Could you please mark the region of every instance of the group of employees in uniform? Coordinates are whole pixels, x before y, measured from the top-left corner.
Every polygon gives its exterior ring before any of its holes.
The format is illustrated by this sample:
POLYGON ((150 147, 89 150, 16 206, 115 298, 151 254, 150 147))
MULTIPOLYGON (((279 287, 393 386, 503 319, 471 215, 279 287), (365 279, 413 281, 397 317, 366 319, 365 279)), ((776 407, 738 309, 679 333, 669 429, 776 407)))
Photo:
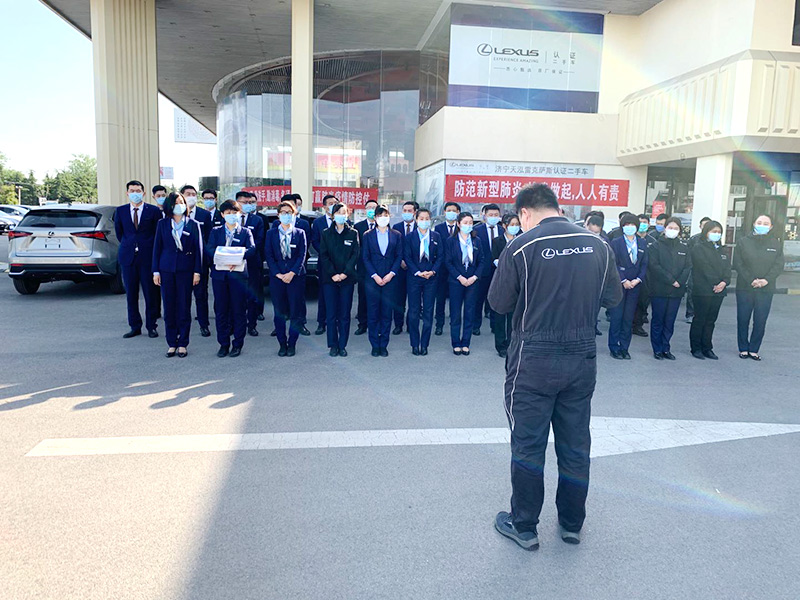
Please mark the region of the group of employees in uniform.
MULTIPOLYGON (((402 205, 402 221, 390 227, 390 208, 371 199, 365 203, 366 218, 353 224, 349 207, 330 194, 323 199, 324 214, 311 222, 300 216, 301 196, 287 193, 278 206, 278 219, 271 222, 258 208, 254 193, 239 190, 234 198, 218 203, 217 191, 186 185, 172 194, 159 184, 151 190, 157 206, 145 202, 145 187, 135 179, 125 186, 129 203, 116 209, 114 221, 119 244, 119 261, 127 295, 129 331, 122 337, 140 336, 144 325, 150 337, 158 337, 157 322, 162 307, 169 357, 188 355, 193 297, 201 337, 211 337, 207 283, 212 282, 218 357, 240 356, 246 336, 259 336, 257 324, 264 319, 264 262, 269 270, 269 289, 274 311, 272 336, 277 337, 279 357, 294 356, 299 336, 308 335, 306 298, 307 262, 310 246, 318 252, 319 293, 316 335, 326 334, 330 356, 347 356, 354 299, 357 290, 356 336, 367 334, 374 357, 387 357, 390 338, 407 328, 412 355, 427 355, 432 335, 444 334, 445 308, 449 306, 452 353, 469 356, 472 335, 480 335, 483 319, 488 316, 498 355, 508 356, 514 315, 487 302, 490 286, 505 249, 525 229, 519 214, 502 212, 496 203, 483 206, 481 222, 454 201, 444 204, 444 221, 432 228, 433 214, 410 200, 402 205), (218 247, 243 247, 244 261, 240 267, 219 267, 214 260, 218 247), (139 290, 146 306, 144 322, 139 311, 139 290)), ((619 227, 605 234, 603 212, 589 212, 583 228, 608 244, 622 287, 622 300, 607 308, 609 352, 614 359, 629 360, 632 335, 647 335, 642 326, 651 307, 650 334, 653 356, 658 360, 676 360, 670 345, 683 296, 691 303, 690 352, 696 359, 718 359, 713 349, 713 330, 731 278, 731 266, 720 223, 703 218, 701 232, 685 242, 681 237, 683 226, 679 218, 659 214, 653 228, 647 215, 620 214, 619 227)), ((738 274, 736 289, 739 357, 761 361, 760 350, 777 278, 783 269, 782 244, 772 233, 773 219, 765 214, 756 217, 751 234, 738 240, 732 267, 738 274)))

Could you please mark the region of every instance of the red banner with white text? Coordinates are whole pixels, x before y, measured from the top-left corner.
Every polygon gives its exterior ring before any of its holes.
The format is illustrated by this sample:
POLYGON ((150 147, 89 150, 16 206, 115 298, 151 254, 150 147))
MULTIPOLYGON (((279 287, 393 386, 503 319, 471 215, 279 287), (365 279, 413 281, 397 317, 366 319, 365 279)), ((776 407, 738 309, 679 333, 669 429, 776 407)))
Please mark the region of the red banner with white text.
MULTIPOLYGON (((378 201, 378 188, 351 188, 314 186, 313 191, 312 207, 317 208, 322 206, 322 199, 327 195, 332 194, 351 208, 363 208, 368 199, 378 201)), ((257 187, 246 187, 242 190, 254 193, 257 198, 257 204, 261 207, 276 207, 282 196, 291 193, 291 186, 259 186, 257 187)))
POLYGON ((556 193, 560 204, 568 205, 605 206, 628 206, 630 181, 626 180, 583 178, 550 178, 505 176, 451 175, 446 175, 445 200, 468 203, 514 203, 517 194, 523 187, 537 183, 547 184, 556 193))

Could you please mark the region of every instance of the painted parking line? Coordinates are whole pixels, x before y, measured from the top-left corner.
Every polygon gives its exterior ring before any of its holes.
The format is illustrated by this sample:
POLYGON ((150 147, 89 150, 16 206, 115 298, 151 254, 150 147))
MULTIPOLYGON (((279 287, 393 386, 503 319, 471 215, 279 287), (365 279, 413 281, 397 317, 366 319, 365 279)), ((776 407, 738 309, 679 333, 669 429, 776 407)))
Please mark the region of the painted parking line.
MULTIPOLYGON (((415 429, 226 434, 211 434, 49 439, 42 440, 25 455, 29 457, 41 457, 204 452, 255 451, 413 446, 509 444, 509 431, 505 428, 456 428, 452 429, 415 429)), ((594 417, 591 424, 593 457, 598 457, 800 432, 800 424, 786 424, 603 417, 594 417)))

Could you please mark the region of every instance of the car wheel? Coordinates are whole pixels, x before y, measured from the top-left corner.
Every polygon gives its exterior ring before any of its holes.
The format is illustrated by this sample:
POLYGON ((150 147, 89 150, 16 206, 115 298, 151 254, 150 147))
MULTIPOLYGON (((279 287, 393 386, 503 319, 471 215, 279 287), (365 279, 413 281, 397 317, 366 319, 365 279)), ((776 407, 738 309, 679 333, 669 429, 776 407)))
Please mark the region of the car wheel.
POLYGON ((39 281, 23 279, 14 279, 13 282, 15 288, 18 293, 24 295, 28 295, 33 294, 37 292, 40 286, 40 282, 39 281))
POLYGON ((121 273, 121 269, 118 264, 117 269, 117 273, 113 277, 109 278, 109 288, 112 294, 122 294, 126 292, 123 281, 121 273))

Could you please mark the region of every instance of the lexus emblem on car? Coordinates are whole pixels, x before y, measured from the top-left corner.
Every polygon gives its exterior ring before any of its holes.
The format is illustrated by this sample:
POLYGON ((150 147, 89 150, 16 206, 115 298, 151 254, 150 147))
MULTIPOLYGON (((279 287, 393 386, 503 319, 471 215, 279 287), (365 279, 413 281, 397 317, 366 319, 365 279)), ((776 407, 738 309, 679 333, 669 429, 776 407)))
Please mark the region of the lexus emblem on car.
POLYGON ((55 234, 55 232, 53 231, 49 231, 48 233, 48 237, 53 237, 55 234))

